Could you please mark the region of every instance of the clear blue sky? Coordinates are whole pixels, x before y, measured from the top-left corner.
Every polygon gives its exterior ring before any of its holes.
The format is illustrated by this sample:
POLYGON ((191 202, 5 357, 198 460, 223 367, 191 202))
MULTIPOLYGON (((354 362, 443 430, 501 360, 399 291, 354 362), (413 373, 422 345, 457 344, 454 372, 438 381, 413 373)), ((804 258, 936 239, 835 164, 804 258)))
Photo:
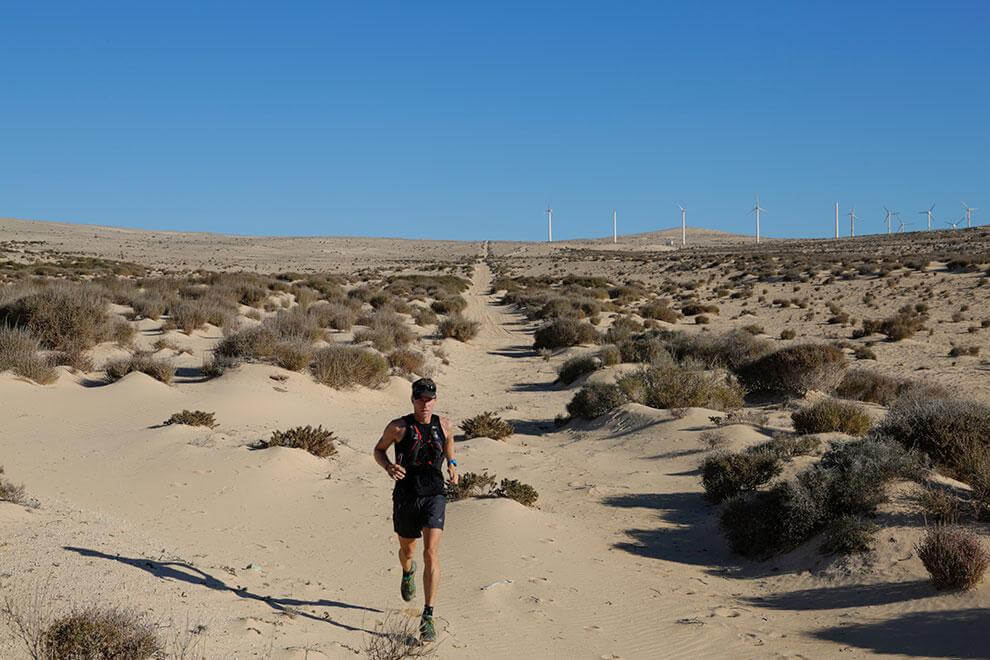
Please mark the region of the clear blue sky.
POLYGON ((921 226, 919 211, 935 201, 939 222, 961 216, 960 200, 980 208, 976 220, 990 219, 990 3, 983 0, 924 2, 526 2, 313 2, 309 3, 131 2, 1 2, 0 16, 0 216, 149 228, 285 235, 352 235, 474 239, 543 239, 547 201, 555 207, 555 238, 610 234, 609 209, 617 206, 621 232, 647 231, 679 224, 678 200, 688 206, 688 224, 751 234, 753 195, 761 196, 765 236, 830 236, 834 202, 856 207, 862 230, 879 231, 883 203, 921 226))

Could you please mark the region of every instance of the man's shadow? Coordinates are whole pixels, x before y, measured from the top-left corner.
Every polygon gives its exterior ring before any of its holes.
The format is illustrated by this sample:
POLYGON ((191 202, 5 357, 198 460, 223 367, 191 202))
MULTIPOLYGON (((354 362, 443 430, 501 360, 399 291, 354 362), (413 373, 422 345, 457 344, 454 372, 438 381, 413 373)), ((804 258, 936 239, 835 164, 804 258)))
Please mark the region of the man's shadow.
POLYGON ((228 591, 242 598, 255 600, 265 603, 273 609, 291 616, 300 616, 316 621, 328 623, 349 631, 362 632, 374 635, 382 634, 374 631, 348 625, 334 620, 326 612, 322 617, 296 609, 301 606, 326 607, 360 610, 367 612, 382 613, 382 610, 325 599, 306 601, 289 598, 276 598, 253 593, 241 587, 232 587, 202 570, 182 561, 161 561, 112 555, 90 549, 68 546, 64 546, 65 550, 75 552, 82 556, 116 561, 146 571, 159 578, 179 581, 220 591, 228 591))

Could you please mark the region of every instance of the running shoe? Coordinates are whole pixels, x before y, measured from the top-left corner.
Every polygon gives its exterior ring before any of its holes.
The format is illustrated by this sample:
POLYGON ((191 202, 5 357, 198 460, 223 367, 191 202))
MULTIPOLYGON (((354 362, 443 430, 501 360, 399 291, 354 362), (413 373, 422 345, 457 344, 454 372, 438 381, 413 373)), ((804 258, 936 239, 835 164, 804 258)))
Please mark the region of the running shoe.
POLYGON ((400 591, 402 599, 407 602, 411 601, 414 597, 416 592, 415 576, 416 570, 416 563, 413 559, 411 570, 408 574, 403 572, 400 591))

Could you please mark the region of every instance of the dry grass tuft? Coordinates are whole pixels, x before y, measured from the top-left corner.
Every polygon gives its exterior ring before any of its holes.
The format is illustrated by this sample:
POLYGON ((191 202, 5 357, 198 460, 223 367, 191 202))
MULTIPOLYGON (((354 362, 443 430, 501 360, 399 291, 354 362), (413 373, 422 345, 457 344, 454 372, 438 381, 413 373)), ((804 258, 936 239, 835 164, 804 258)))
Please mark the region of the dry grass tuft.
POLYGON ((351 346, 333 345, 318 351, 314 356, 311 368, 316 380, 337 390, 355 385, 377 388, 388 381, 388 366, 384 358, 379 354, 369 350, 351 346))
POLYGON ((19 504, 25 503, 25 489, 23 485, 17 485, 2 478, 4 471, 3 466, 0 466, 0 501, 4 501, 19 504))
POLYGON ((171 384, 175 374, 175 368, 170 361, 154 358, 152 354, 147 352, 138 352, 128 358, 112 361, 105 366, 105 380, 111 383, 116 381, 131 372, 141 372, 165 384, 171 384))
POLYGON ((260 442, 263 448, 280 447, 295 448, 302 449, 315 456, 322 458, 326 458, 336 454, 335 439, 333 432, 323 429, 321 425, 314 428, 308 425, 296 427, 283 431, 274 431, 270 440, 260 442))
POLYGON ((933 585, 938 591, 951 590, 970 590, 980 582, 990 562, 990 556, 975 533, 958 527, 948 526, 930 527, 925 536, 916 547, 919 556, 929 573, 933 585))
POLYGON ((468 439, 479 437, 485 437, 497 440, 503 439, 511 435, 514 431, 513 425, 505 421, 493 411, 487 411, 461 422, 460 427, 465 433, 465 437, 468 439))
POLYGON ((365 636, 364 653, 372 660, 402 660, 408 658, 426 658, 434 655, 438 647, 432 644, 428 645, 418 641, 418 621, 400 612, 389 612, 385 615, 384 619, 376 624, 374 632, 365 636))
POLYGON ((217 424, 215 420, 215 413, 197 410, 193 411, 188 410, 184 410, 173 414, 163 423, 167 425, 174 424, 180 424, 194 426, 204 426, 211 429, 215 428, 217 424))
POLYGON ((57 380, 58 374, 50 362, 39 354, 40 346, 39 341, 25 329, 0 326, 0 371, 11 370, 16 374, 40 384, 49 384, 57 380))
POLYGON ((437 329, 441 337, 446 338, 452 338, 462 342, 466 342, 476 336, 480 328, 480 323, 471 320, 459 314, 453 314, 438 324, 437 329))
POLYGON ((833 399, 824 399, 810 406, 805 407, 792 413, 792 419, 795 431, 799 434, 807 434, 829 432, 840 432, 856 436, 862 436, 870 429, 871 419, 858 405, 851 403, 833 399))
POLYGON ((826 344, 801 344, 781 349, 768 354, 738 369, 737 373, 743 385, 750 391, 758 391, 803 396, 810 390, 831 391, 841 380, 849 363, 843 352, 835 346, 826 344))

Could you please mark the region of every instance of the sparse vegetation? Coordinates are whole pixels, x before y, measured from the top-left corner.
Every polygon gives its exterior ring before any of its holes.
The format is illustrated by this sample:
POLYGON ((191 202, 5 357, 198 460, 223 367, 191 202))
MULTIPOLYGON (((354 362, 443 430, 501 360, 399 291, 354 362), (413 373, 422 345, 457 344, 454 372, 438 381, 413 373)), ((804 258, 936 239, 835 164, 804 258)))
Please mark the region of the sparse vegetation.
POLYGON ((615 383, 624 393, 629 400, 655 408, 665 409, 685 407, 704 407, 719 410, 732 410, 742 406, 744 391, 735 380, 712 373, 675 366, 653 366, 620 376, 615 383))
POLYGON ((585 386, 575 394, 571 401, 566 406, 568 414, 574 417, 586 419, 594 419, 630 401, 622 389, 616 385, 610 384, 592 384, 585 386))
POLYGON ((793 412, 791 416, 795 431, 799 434, 807 434, 829 432, 839 432, 861 437, 868 431, 871 425, 871 419, 858 405, 834 399, 824 399, 812 405, 793 412))
POLYGON ((600 337, 598 332, 590 323, 570 318, 557 318, 549 324, 537 330, 534 336, 534 346, 537 350, 545 348, 550 349, 562 348, 584 344, 590 344, 598 342, 600 337))
POLYGON ((751 491, 768 482, 779 474, 782 468, 778 458, 764 453, 743 453, 719 452, 708 457, 704 460, 701 467, 703 487, 709 500, 715 503, 720 503, 744 491, 751 491))
POLYGON ((464 431, 466 439, 481 437, 485 437, 497 440, 501 440, 513 434, 514 428, 510 423, 505 421, 493 411, 488 411, 462 421, 459 427, 464 431))
POLYGON ((138 372, 143 373, 165 384, 171 384, 175 374, 175 368, 169 360, 155 358, 150 352, 136 352, 130 357, 112 361, 105 366, 105 381, 112 383, 132 372, 138 372))
POLYGON ((466 342, 475 337, 480 329, 480 323, 471 320, 458 314, 452 314, 440 322, 437 327, 440 336, 446 338, 452 338, 462 342, 466 342))
POLYGON ((40 347, 39 341, 29 333, 27 329, 0 326, 0 371, 9 370, 20 376, 41 384, 49 384, 56 381, 58 377, 58 373, 48 360, 39 353, 40 347))
POLYGON ((601 366, 602 362, 601 358, 591 355, 584 355, 570 358, 562 364, 558 371, 558 381, 565 385, 569 385, 583 375, 593 372, 601 366))
POLYGON ((355 346, 332 345, 317 351, 314 355, 311 367, 314 378, 319 382, 335 389, 341 389, 356 385, 376 388, 388 381, 388 365, 382 356, 372 351, 355 346))
POLYGON ((284 431, 274 431, 270 439, 266 441, 260 441, 263 448, 282 447, 302 449, 315 456, 322 458, 327 458, 336 454, 335 439, 333 432, 323 429, 321 425, 314 428, 309 425, 294 427, 284 431))
POLYGON ((217 424, 215 420, 215 413, 196 410, 194 411, 186 410, 176 413, 174 413, 163 423, 167 425, 174 424, 180 424, 192 426, 204 426, 211 429, 215 428, 217 424))
POLYGON ((22 504, 25 500, 25 489, 23 485, 17 485, 3 478, 4 470, 3 466, 0 466, 0 501, 10 502, 17 504, 22 504))
POLYGON ((872 549, 874 536, 879 527, 868 519, 855 515, 843 515, 829 522, 824 531, 822 544, 820 549, 823 554, 847 554, 867 552, 872 549))
POLYGON ((953 590, 970 590, 980 582, 990 562, 990 556, 977 535, 970 531, 962 528, 950 526, 937 526, 928 528, 925 536, 917 546, 916 550, 930 576, 933 585, 938 591, 953 590))
POLYGON ((843 352, 834 346, 826 344, 800 344, 781 349, 768 354, 738 369, 737 373, 742 384, 748 391, 761 391, 799 396, 803 396, 810 390, 830 391, 840 382, 845 372, 848 362, 843 352))
POLYGON ((422 353, 411 349, 397 349, 387 356, 389 366, 401 374, 406 375, 425 375, 426 370, 425 359, 422 353))

